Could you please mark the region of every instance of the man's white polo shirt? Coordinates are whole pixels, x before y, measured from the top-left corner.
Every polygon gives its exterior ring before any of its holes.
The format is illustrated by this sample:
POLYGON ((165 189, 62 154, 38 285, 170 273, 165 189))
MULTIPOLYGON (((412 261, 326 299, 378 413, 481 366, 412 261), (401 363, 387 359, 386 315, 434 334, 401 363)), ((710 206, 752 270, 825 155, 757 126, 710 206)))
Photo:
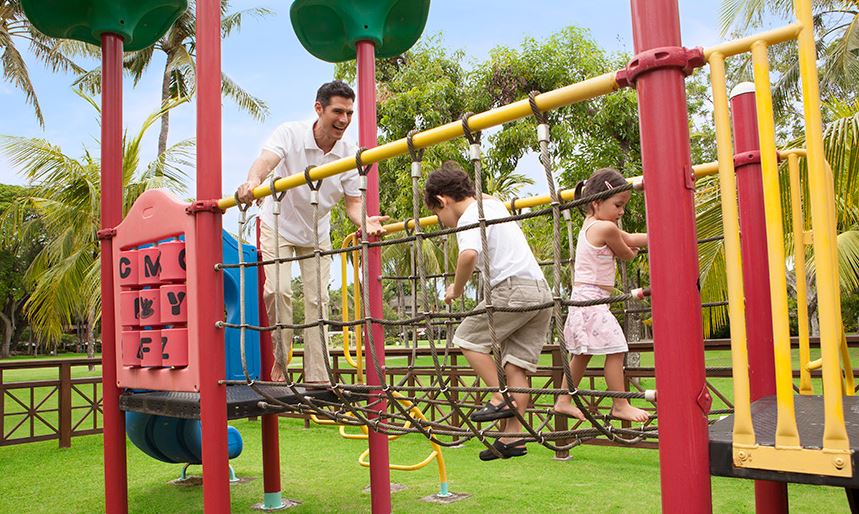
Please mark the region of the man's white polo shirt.
MULTIPOLYGON (((336 142, 331 151, 326 154, 318 147, 313 134, 314 122, 288 122, 279 126, 261 148, 277 154, 282 160, 274 170, 274 176, 283 177, 303 173, 309 165, 317 166, 346 157, 354 157, 357 148, 342 139, 336 142)), ((314 212, 310 200, 310 189, 306 184, 287 191, 281 203, 278 227, 280 235, 293 245, 308 247, 313 247, 313 230, 314 212)), ((359 197, 361 193, 359 188, 360 178, 356 169, 324 179, 319 191, 319 220, 318 229, 320 244, 330 245, 330 209, 346 195, 359 197)), ((264 199, 260 214, 262 222, 274 228, 273 198, 269 196, 264 199)))

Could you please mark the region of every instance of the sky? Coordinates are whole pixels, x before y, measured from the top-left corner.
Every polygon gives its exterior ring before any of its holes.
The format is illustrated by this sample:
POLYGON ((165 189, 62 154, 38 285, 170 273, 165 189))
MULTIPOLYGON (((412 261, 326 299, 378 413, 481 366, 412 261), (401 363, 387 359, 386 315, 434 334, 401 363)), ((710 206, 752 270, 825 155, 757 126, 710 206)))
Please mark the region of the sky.
MULTIPOLYGON (((223 111, 223 196, 230 195, 244 179, 262 143, 278 124, 286 121, 314 119, 313 103, 317 86, 333 77, 334 65, 313 58, 299 43, 289 22, 289 1, 233 0, 233 11, 259 7, 271 8, 276 14, 260 19, 246 18, 241 30, 222 42, 222 69, 238 84, 267 103, 272 114, 264 121, 257 121, 225 99, 223 111)), ((632 52, 631 22, 628 2, 617 0, 588 1, 532 0, 526 3, 516 0, 433 0, 423 37, 440 35, 444 47, 464 50, 470 63, 485 60, 494 46, 516 47, 527 37, 543 39, 569 25, 588 28, 599 45, 608 50, 632 52)), ((31 76, 45 117, 45 128, 39 126, 23 94, 8 83, 0 82, 0 134, 7 135, 45 138, 73 157, 81 156, 85 149, 98 154, 99 127, 95 110, 72 92, 73 75, 51 73, 25 52, 31 76)), ((124 88, 124 125, 135 134, 144 119, 158 107, 160 102, 160 74, 164 64, 163 56, 157 55, 153 66, 136 86, 126 77, 124 88)), ((709 46, 720 41, 717 23, 720 0, 680 0, 682 40, 685 46, 709 46)), ((171 111, 170 143, 193 137, 195 129, 194 105, 185 105, 171 111)), ((23 184, 23 179, 5 158, 0 154, 0 183, 23 184)), ((156 154, 158 126, 154 126, 143 141, 143 163, 152 160, 156 154)), ((536 177, 536 159, 529 155, 520 166, 521 172, 536 177)), ((225 220, 224 227, 234 227, 236 218, 233 208, 225 220)), ((353 123, 346 137, 357 140, 357 123, 353 123)), ((189 195, 194 196, 194 176, 189 178, 189 195)), ((88 69, 97 66, 98 61, 83 62, 88 69)), ((524 195, 540 191, 525 188, 524 195)))

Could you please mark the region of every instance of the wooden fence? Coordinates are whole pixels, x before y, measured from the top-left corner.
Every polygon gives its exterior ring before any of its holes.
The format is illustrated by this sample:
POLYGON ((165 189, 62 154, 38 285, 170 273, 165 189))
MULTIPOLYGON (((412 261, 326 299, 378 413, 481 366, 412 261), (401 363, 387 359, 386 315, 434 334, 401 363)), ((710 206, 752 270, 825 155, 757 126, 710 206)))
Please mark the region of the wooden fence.
MULTIPOLYGON (((101 360, 83 358, 0 362, 0 446, 58 439, 60 447, 69 447, 73 437, 101 433, 102 421, 101 376, 73 378, 72 369, 101 365, 101 360), (15 374, 50 374, 52 378, 32 380, 14 380, 15 374)), ((391 384, 403 381, 411 386, 430 386, 437 377, 435 366, 422 364, 431 356, 430 348, 420 348, 415 351, 405 348, 387 348, 387 371, 391 384)), ((544 360, 552 364, 540 366, 536 372, 529 374, 529 384, 535 388, 560 388, 563 372, 562 354, 556 345, 546 345, 543 350, 544 360)), ((732 408, 730 388, 731 369, 727 367, 708 367, 707 372, 707 385, 714 399, 713 416, 723 415, 732 408)), ((443 375, 451 386, 475 386, 480 384, 459 350, 451 348, 443 375)), ((547 418, 554 399, 551 395, 534 395, 528 415, 533 426, 541 426, 547 418)), ((332 350, 332 369, 340 382, 355 383, 356 371, 346 363, 344 357, 332 350)), ((436 390, 425 397, 426 416, 434 420, 448 415, 442 398, 436 390)), ((636 389, 638 380, 651 380, 656 376, 653 366, 626 369, 628 387, 636 389)), ((468 393, 454 398, 469 410, 481 406, 487 399, 486 393, 468 393)), ((545 430, 563 430, 579 428, 580 421, 557 416, 545 430)), ((595 382, 603 375, 600 368, 589 368, 581 389, 598 389, 602 387, 595 382)), ((592 412, 605 414, 610 406, 610 399, 587 398, 586 403, 592 412)), ((730 351, 730 341, 725 339, 705 340, 706 351, 730 351)), ((630 351, 645 353, 653 352, 652 341, 630 343, 630 351)), ((848 336, 849 347, 859 347, 859 335, 848 336)), ((644 442, 637 446, 656 447, 655 442, 644 442)), ((462 421, 453 416, 451 422, 458 425, 462 421)), ((603 440, 591 440, 595 444, 608 444, 603 440)), ((301 350, 296 350, 296 356, 301 356, 301 350)), ((812 340, 813 348, 818 341, 812 340)))

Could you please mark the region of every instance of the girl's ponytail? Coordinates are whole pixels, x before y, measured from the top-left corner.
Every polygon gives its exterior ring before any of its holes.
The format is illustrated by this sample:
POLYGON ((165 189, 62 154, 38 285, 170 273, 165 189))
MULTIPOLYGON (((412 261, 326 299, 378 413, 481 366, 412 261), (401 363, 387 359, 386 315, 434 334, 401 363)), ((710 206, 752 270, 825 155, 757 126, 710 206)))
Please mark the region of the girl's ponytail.
MULTIPOLYGON (((574 200, 578 200, 582 197, 584 188, 587 180, 580 180, 574 187, 574 200)), ((585 215, 589 214, 588 213, 588 206, 583 204, 578 206, 579 210, 585 215)))

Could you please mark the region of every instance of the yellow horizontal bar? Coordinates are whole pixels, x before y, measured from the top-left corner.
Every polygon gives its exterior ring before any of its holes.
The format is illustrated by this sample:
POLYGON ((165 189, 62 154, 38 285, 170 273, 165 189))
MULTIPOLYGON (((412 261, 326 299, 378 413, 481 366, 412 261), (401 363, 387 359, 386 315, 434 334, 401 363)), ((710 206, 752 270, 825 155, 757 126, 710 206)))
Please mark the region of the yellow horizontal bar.
POLYGON ((782 159, 789 157, 791 155, 795 155, 798 157, 806 157, 807 153, 806 149, 802 148, 793 148, 791 149, 786 149, 777 151, 778 156, 782 159))
POLYGON ((768 446, 762 446, 746 447, 742 445, 733 444, 733 462, 735 467, 831 476, 844 477, 853 477, 850 449, 814 449, 797 447, 791 448, 779 448, 768 446))
POLYGON ((821 369, 822 365, 822 358, 821 358, 816 359, 816 360, 808 362, 806 366, 806 369, 810 371, 814 370, 821 369))
POLYGON ((703 177, 714 175, 718 174, 719 170, 719 161, 714 161, 712 162, 699 164, 697 165, 693 165, 692 169, 696 180, 703 177))
MULTIPOLYGON (((537 95, 535 99, 538 109, 543 112, 590 99, 613 92, 619 88, 615 79, 616 72, 611 72, 537 95)), ((533 115, 528 98, 481 113, 472 115, 467 122, 471 131, 480 131, 533 115)), ((427 148, 463 135, 462 121, 456 121, 418 133, 413 136, 413 143, 416 149, 427 148)), ((386 144, 365 150, 361 154, 362 163, 367 165, 408 153, 406 137, 386 144)), ((313 168, 309 175, 314 181, 355 169, 355 158, 347 157, 313 168)), ((303 172, 278 179, 275 183, 275 189, 279 192, 306 184, 303 172)), ((266 183, 253 190, 254 198, 258 199, 272 194, 271 187, 266 183)), ((236 206, 236 199, 231 196, 218 200, 218 207, 223 210, 236 206)))
MULTIPOLYGON (((551 203, 551 195, 540 195, 531 197, 516 199, 515 202, 516 209, 532 208, 547 205, 551 203)), ((414 220, 410 219, 406 221, 383 225, 386 235, 405 230, 407 225, 409 230, 414 229, 414 220)), ((419 219, 419 223, 421 227, 431 226, 439 224, 436 216, 427 216, 419 219)), ((559 192, 560 201, 567 202, 574 200, 574 191, 571 189, 564 189, 559 192)), ((627 182, 631 183, 637 190, 642 187, 643 181, 641 176, 627 178, 627 182)), ((511 207, 511 202, 505 202, 504 204, 509 210, 511 207)), ((346 241, 352 237, 351 233, 344 241, 344 246, 346 246, 346 241)))
POLYGON ((736 55, 750 51, 753 44, 757 41, 762 41, 766 42, 768 46, 791 40, 796 39, 801 31, 802 25, 798 23, 794 23, 789 25, 739 39, 725 42, 704 49, 705 58, 709 60, 710 56, 715 53, 719 53, 726 57, 736 55))
MULTIPOLYGON (((522 208, 530 208, 547 205, 552 201, 549 195, 542 195, 527 198, 517 199, 516 204, 517 209, 522 208)), ((717 174, 719 170, 718 161, 694 165, 692 169, 696 179, 717 174)), ((414 229, 414 220, 408 220, 405 222, 397 222, 383 226, 386 234, 390 234, 405 230, 407 224, 409 230, 414 229)), ((419 219, 420 226, 423 227, 437 225, 438 221, 436 216, 427 216, 419 219)), ((559 191, 560 199, 565 202, 573 200, 574 197, 573 190, 567 189, 559 191)), ((633 184, 637 190, 643 187, 643 176, 635 176, 627 179, 627 181, 633 184)), ((505 205, 509 210, 510 202, 506 202, 505 205)), ((347 239, 352 238, 350 234, 347 239)))

